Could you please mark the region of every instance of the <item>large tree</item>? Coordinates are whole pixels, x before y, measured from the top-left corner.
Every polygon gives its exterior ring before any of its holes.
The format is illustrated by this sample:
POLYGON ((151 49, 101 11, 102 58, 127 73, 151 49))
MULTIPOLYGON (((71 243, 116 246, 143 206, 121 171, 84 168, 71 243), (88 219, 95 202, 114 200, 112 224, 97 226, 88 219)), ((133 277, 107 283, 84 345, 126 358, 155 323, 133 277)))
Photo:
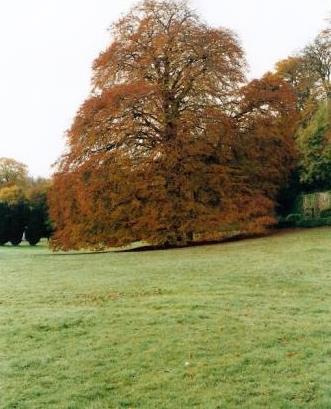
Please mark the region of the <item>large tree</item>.
POLYGON ((295 102, 288 85, 278 78, 267 77, 244 87, 246 65, 243 51, 234 33, 226 29, 214 29, 201 22, 199 18, 184 2, 166 1, 144 1, 113 26, 113 43, 94 61, 93 92, 80 109, 68 134, 68 151, 59 162, 50 196, 51 213, 57 227, 52 246, 63 249, 126 244, 135 240, 144 240, 156 244, 183 244, 194 239, 217 235, 223 229, 260 229, 273 222, 274 200, 276 193, 287 174, 288 165, 292 156, 292 146, 289 138, 295 102))

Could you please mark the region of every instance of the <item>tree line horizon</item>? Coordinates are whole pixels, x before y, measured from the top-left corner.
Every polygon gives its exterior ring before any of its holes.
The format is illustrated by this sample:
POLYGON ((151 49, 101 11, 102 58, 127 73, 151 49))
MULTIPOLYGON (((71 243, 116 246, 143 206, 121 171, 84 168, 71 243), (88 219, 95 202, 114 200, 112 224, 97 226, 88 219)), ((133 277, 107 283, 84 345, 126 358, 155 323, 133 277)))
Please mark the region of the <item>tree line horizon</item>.
POLYGON ((299 193, 331 190, 331 29, 330 20, 313 41, 296 54, 277 62, 273 71, 268 72, 259 79, 248 81, 246 56, 236 34, 227 28, 214 28, 203 22, 186 1, 162 0, 147 0, 139 3, 112 26, 112 42, 94 61, 91 93, 80 107, 66 136, 67 150, 59 159, 48 192, 49 214, 55 229, 50 246, 55 250, 125 246, 138 240, 160 246, 179 246, 198 241, 218 239, 228 232, 262 233, 277 223, 279 216, 289 213, 299 193))
POLYGON ((28 241, 30 245, 36 245, 42 237, 49 238, 52 232, 52 225, 50 221, 47 200, 47 196, 51 181, 44 178, 33 178, 28 176, 28 170, 26 165, 13 159, 2 157, 0 160, 0 246, 4 245, 9 242, 15 246, 19 245, 22 241, 23 237, 28 241))

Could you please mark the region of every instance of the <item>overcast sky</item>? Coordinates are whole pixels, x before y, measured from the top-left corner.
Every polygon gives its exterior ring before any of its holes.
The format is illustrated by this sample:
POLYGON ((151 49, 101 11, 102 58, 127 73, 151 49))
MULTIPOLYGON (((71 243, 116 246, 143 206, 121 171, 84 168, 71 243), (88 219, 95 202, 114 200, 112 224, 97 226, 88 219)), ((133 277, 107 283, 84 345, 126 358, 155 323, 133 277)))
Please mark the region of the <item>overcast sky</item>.
MULTIPOLYGON (((106 46, 111 40, 110 34, 107 30, 111 23, 137 2, 130 0, 0 0, 0 32, 1 58, 0 69, 1 111, 0 156, 11 157, 28 164, 32 176, 47 176, 51 174, 51 164, 59 157, 64 147, 64 133, 69 126, 76 111, 90 90, 91 65, 93 60, 106 46)), ((268 70, 272 69, 275 62, 303 47, 325 24, 325 19, 331 11, 331 0, 192 0, 191 5, 199 11, 203 19, 212 25, 229 27, 237 32, 247 53, 247 58, 251 68, 250 77, 258 77, 268 70)))

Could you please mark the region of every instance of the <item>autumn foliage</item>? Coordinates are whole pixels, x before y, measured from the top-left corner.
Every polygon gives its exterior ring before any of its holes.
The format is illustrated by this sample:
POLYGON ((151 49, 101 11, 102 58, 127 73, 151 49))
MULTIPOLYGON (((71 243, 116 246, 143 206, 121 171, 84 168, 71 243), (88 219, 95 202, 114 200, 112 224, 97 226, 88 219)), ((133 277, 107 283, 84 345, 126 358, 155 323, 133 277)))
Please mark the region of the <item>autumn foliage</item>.
POLYGON ((113 43, 94 61, 93 90, 90 97, 81 106, 67 135, 67 152, 59 161, 49 199, 51 214, 56 226, 52 244, 55 249, 92 248, 123 245, 140 240, 159 245, 181 245, 192 241, 218 237, 225 231, 262 231, 274 222, 277 192, 288 177, 295 154, 292 136, 296 118, 296 98, 291 86, 280 76, 269 74, 248 84, 245 77, 246 65, 244 53, 235 34, 224 28, 217 29, 207 26, 183 3, 171 1, 144 1, 113 26, 113 43))

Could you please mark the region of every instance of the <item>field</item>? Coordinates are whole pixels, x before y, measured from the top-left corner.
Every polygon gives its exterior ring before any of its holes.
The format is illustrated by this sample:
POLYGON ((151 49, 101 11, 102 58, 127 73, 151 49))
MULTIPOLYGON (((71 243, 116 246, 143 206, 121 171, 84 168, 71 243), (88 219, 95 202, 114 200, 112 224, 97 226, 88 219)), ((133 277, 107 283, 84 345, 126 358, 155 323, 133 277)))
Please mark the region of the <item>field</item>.
POLYGON ((231 409, 238 408, 284 409, 297 408, 331 409, 331 228, 322 228, 284 233, 265 238, 223 244, 173 250, 123 253, 113 252, 98 254, 51 254, 45 246, 30 247, 0 247, 0 409, 42 409, 175 408, 231 409))

